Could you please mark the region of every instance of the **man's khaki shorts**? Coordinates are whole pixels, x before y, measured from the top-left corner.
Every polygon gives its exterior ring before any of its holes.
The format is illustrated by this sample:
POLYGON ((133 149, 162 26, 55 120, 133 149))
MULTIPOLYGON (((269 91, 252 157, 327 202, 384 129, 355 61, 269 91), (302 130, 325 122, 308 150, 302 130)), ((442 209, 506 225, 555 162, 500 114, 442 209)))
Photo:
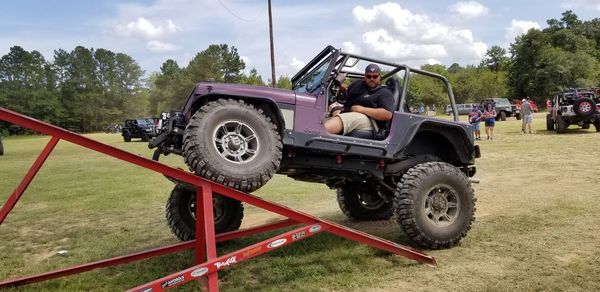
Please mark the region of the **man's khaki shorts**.
POLYGON ((374 130, 374 124, 369 117, 364 114, 355 112, 348 112, 346 113, 342 113, 338 115, 341 118, 343 126, 343 135, 347 135, 354 130, 374 130))

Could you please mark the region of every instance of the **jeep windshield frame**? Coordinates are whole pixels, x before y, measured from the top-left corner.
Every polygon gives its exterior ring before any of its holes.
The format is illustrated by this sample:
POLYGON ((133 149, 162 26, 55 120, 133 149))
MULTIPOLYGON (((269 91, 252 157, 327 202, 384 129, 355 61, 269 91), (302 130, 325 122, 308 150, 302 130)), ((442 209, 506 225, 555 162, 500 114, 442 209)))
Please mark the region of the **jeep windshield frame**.
POLYGON ((337 60, 340 52, 331 46, 328 46, 322 51, 297 73, 292 78, 292 90, 301 93, 313 93, 323 86, 326 82, 333 68, 333 64, 332 60, 337 60))

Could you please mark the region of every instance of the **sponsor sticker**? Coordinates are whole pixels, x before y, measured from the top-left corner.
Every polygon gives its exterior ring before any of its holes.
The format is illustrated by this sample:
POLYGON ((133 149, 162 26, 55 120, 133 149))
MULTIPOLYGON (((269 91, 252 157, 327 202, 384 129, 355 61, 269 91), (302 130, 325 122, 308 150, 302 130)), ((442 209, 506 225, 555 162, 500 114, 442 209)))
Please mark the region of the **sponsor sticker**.
POLYGON ((312 233, 319 231, 321 228, 321 226, 319 225, 315 225, 309 228, 309 232, 312 233))
POLYGON ((262 246, 258 246, 254 248, 243 252, 243 257, 246 258, 257 254, 262 251, 262 246))
POLYGON ((233 256, 229 258, 225 261, 223 262, 218 262, 214 263, 215 267, 218 269, 222 267, 228 266, 234 263, 237 263, 236 256, 233 256))
POLYGON ((153 288, 149 287, 151 288, 148 288, 144 290, 140 291, 143 292, 153 292, 153 288))
POLYGON ((279 239, 272 242, 267 245, 268 248, 273 248, 278 247, 286 243, 287 241, 287 239, 283 238, 281 239, 279 239))
POLYGON ((302 230, 304 231, 302 231, 292 234, 292 240, 296 241, 297 240, 305 237, 306 235, 306 231, 302 230))
POLYGON ((172 286, 176 284, 184 281, 184 277, 183 275, 175 278, 162 283, 161 286, 161 288, 166 288, 172 286))
POLYGON ((208 272, 208 268, 204 267, 191 271, 191 276, 195 278, 200 277, 204 275, 208 272))

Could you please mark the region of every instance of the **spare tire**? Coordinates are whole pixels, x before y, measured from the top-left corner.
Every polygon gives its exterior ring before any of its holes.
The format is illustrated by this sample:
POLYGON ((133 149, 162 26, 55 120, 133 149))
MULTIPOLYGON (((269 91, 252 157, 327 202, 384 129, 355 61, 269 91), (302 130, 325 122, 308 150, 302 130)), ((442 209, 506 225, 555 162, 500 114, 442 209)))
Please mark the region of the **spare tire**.
POLYGON ((586 117, 590 116, 596 112, 596 104, 592 99, 588 98, 579 98, 574 102, 573 106, 573 110, 578 116, 582 117, 586 117))
POLYGON ((282 158, 282 144, 277 128, 270 119, 262 111, 242 101, 220 99, 209 103, 200 108, 192 117, 186 128, 183 139, 183 149, 185 161, 191 171, 203 177, 232 188, 247 192, 253 191, 263 186, 275 173, 278 169, 282 158))

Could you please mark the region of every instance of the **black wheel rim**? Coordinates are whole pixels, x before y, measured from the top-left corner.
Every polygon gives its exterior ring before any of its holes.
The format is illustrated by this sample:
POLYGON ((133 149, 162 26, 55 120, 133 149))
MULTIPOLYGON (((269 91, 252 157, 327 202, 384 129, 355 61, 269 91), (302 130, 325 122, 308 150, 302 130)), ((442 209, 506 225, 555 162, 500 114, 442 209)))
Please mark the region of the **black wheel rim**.
POLYGON ((360 192, 358 195, 361 206, 365 209, 370 210, 377 210, 382 207, 385 203, 384 199, 376 195, 370 194, 371 193, 360 192))
MULTIPOLYGON (((217 196, 213 196, 213 215, 215 223, 220 221, 224 216, 225 210, 225 203, 223 197, 219 195, 215 195, 217 196)), ((188 211, 191 217, 195 220, 196 218, 196 197, 194 194, 192 197, 191 195, 187 205, 188 207, 188 211)))
POLYGON ((430 223, 435 226, 444 227, 451 225, 456 221, 460 212, 460 198, 454 188, 444 184, 439 184, 430 189, 427 193, 423 204, 424 214, 430 223))

